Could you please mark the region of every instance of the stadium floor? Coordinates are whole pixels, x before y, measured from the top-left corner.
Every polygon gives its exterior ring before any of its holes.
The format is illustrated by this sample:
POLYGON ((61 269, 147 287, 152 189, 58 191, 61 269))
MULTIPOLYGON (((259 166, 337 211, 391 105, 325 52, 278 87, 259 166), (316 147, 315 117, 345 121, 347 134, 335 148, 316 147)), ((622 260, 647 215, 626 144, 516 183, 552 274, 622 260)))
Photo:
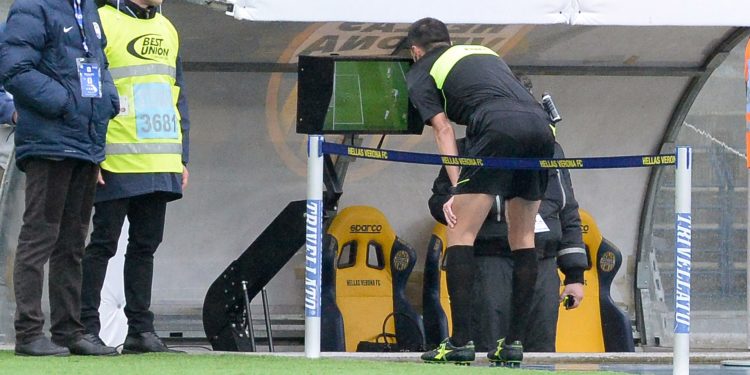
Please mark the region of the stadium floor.
MULTIPOLYGON (((634 353, 526 353, 523 368, 537 370, 558 371, 613 371, 631 374, 648 375, 672 375, 672 352, 636 352, 634 353)), ((691 352, 690 372, 694 374, 709 375, 750 375, 750 352, 733 351, 735 352, 691 352), (748 363, 747 367, 736 365, 748 363), (732 366, 722 365, 722 363, 733 364, 732 366)), ((321 357, 328 358, 395 361, 400 362, 419 362, 420 353, 339 353, 328 352, 321 353, 321 357)), ((192 354, 242 355, 257 356, 304 357, 304 352, 286 352, 276 353, 262 352, 248 353, 211 351, 204 347, 198 346, 175 346, 192 354)), ((489 366, 484 353, 477 353, 477 360, 471 365, 476 366, 489 366)), ((0 345, 0 350, 13 350, 13 345, 0 345)))

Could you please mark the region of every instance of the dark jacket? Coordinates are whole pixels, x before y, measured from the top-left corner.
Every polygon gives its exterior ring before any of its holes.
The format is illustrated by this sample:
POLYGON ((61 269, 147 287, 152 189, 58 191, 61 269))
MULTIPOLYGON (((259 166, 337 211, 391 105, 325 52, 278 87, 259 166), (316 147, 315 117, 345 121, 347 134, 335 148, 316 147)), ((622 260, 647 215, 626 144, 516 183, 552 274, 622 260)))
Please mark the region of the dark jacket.
MULTIPOLYGON (((540 258, 557 257, 558 266, 566 276, 566 284, 574 282, 583 282, 583 270, 588 267, 588 260, 582 238, 581 225, 577 202, 574 197, 570 175, 567 169, 550 169, 546 194, 540 205, 539 213, 550 231, 536 233, 535 242, 540 258)), ((496 201, 477 236, 475 249, 478 255, 489 255, 510 256, 510 248, 507 241, 507 225, 504 220, 503 201, 500 197, 496 197, 496 201)), ((428 202, 431 213, 436 220, 445 224, 442 206, 450 197, 450 181, 443 167, 433 185, 433 193, 428 202)), ((555 158, 565 158, 560 144, 555 143, 555 158)), ((463 140, 459 139, 459 154, 463 148, 463 140)))
MULTIPOLYGON (((105 185, 98 186, 95 201, 99 202, 132 197, 155 193, 161 195, 167 200, 175 200, 182 197, 181 173, 112 173, 102 169, 105 185)), ((180 87, 180 93, 178 97, 177 107, 181 118, 182 141, 183 145, 182 162, 187 166, 189 154, 189 139, 190 119, 185 91, 184 77, 181 60, 178 53, 176 68, 176 85, 180 87)), ((157 10, 154 6, 144 9, 128 0, 120 0, 119 9, 125 17, 134 17, 140 19, 153 19, 157 10)), ((118 8, 117 0, 102 0, 97 4, 118 8)))
POLYGON ((72 0, 17 0, 11 6, 5 31, 0 42, 0 80, 7 90, 14 95, 18 119, 15 137, 17 161, 22 168, 24 159, 32 156, 58 158, 76 158, 98 163, 103 160, 107 124, 119 111, 118 95, 107 68, 107 61, 102 50, 106 44, 96 6, 91 0, 82 0, 83 24, 91 59, 98 63, 101 73, 101 98, 83 98, 82 94, 76 59, 85 57, 82 34, 76 21, 72 0))

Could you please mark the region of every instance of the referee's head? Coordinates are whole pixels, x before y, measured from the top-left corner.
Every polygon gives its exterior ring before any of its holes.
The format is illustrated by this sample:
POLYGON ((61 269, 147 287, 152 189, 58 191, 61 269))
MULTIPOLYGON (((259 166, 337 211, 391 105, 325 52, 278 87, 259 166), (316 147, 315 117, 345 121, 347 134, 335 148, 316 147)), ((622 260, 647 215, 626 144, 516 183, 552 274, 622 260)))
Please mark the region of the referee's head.
POLYGON ((449 33, 445 24, 441 21, 434 18, 426 17, 415 22, 408 28, 407 39, 412 52, 412 56, 417 60, 425 53, 437 47, 444 46, 450 46, 451 42, 449 33))

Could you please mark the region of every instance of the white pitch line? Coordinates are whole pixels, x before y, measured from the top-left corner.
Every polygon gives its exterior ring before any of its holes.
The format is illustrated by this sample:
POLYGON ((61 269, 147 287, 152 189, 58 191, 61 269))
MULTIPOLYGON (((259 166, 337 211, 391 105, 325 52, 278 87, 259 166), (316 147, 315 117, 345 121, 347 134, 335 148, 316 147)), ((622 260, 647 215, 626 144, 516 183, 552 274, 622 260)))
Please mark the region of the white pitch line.
POLYGON ((335 131, 336 121, 336 86, 337 82, 336 67, 336 63, 334 63, 333 82, 332 103, 333 108, 332 119, 332 131, 335 131))
POLYGON ((361 119, 361 124, 364 124, 364 116, 362 99, 363 97, 361 89, 360 77, 357 73, 357 76, 356 74, 358 86, 359 96, 361 119))
POLYGON ((397 65, 398 65, 404 79, 406 81, 405 71, 404 73, 404 71, 401 63, 397 63, 397 65))
MULTIPOLYGON (((333 120, 334 124, 334 128, 336 124, 341 125, 360 125, 364 123, 362 122, 336 122, 336 118, 334 116, 333 120)), ((359 80, 359 76, 356 74, 340 74, 335 77, 346 77, 350 78, 351 77, 355 77, 359 80)), ((360 106, 361 104, 361 92, 360 94, 360 106)), ((358 83, 359 86, 359 81, 358 83)))

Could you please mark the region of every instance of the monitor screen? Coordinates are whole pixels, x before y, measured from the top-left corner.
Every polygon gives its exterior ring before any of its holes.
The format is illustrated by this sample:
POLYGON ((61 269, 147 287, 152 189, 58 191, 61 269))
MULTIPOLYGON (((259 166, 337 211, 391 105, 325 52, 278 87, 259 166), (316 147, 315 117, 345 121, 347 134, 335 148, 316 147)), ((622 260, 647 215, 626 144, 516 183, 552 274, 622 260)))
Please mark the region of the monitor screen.
POLYGON ((342 134, 351 133, 374 134, 421 134, 423 126, 414 108, 409 102, 406 81, 406 73, 410 66, 410 60, 396 57, 358 57, 328 56, 322 57, 300 56, 298 67, 298 101, 297 132, 307 134, 342 134))

